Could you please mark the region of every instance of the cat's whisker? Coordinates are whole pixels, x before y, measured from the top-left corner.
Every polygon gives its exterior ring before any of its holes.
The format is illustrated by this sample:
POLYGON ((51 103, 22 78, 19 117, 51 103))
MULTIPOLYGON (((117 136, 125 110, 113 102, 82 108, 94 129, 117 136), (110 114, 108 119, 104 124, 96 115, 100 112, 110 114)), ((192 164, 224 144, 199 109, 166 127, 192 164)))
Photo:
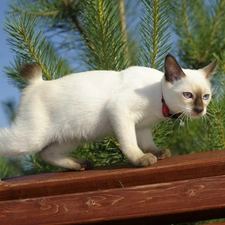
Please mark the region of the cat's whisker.
POLYGON ((179 118, 180 121, 179 126, 179 131, 181 128, 182 127, 185 125, 185 119, 186 121, 185 116, 186 118, 184 111, 179 118))
POLYGON ((189 120, 191 120, 190 115, 189 117, 188 113, 189 112, 185 113, 185 116, 187 125, 186 126, 188 130, 190 129, 189 126, 189 120))
POLYGON ((171 129, 173 130, 177 120, 176 118, 172 125, 172 128, 171 129))
POLYGON ((189 125, 192 120, 191 113, 192 111, 188 108, 187 107, 185 113, 187 124, 187 128, 190 129, 189 125))
MULTIPOLYGON (((206 122, 210 119, 207 113, 203 116, 204 123, 205 122, 206 122)), ((211 114, 210 116, 212 116, 211 114)))
POLYGON ((203 115, 201 118, 202 121, 205 122, 207 120, 206 115, 203 115))
POLYGON ((207 110, 206 115, 207 116, 209 116, 214 118, 215 117, 211 112, 210 114, 207 110))

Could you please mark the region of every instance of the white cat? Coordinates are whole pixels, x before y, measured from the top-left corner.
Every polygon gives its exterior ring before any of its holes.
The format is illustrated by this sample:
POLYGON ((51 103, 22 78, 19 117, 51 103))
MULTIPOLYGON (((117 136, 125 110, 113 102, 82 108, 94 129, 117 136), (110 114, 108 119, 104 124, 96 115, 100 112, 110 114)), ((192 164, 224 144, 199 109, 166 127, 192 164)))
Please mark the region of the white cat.
POLYGON ((71 158, 65 155, 84 142, 97 140, 106 136, 115 135, 119 142, 122 151, 134 166, 148 166, 163 158, 170 156, 170 151, 158 148, 153 141, 151 129, 161 121, 169 117, 177 117, 182 114, 192 118, 196 118, 205 115, 207 106, 211 100, 210 79, 217 65, 217 60, 200 70, 182 69, 173 56, 169 54, 165 59, 164 73, 154 69, 143 67, 131 67, 120 72, 110 71, 94 71, 72 74, 56 80, 46 81, 42 79, 42 72, 39 64, 25 64, 21 69, 20 73, 28 83, 27 87, 23 90, 17 116, 11 127, 0 130, 0 156, 12 156, 39 152, 44 160, 53 165, 73 170, 82 170, 92 166, 88 160, 71 158))

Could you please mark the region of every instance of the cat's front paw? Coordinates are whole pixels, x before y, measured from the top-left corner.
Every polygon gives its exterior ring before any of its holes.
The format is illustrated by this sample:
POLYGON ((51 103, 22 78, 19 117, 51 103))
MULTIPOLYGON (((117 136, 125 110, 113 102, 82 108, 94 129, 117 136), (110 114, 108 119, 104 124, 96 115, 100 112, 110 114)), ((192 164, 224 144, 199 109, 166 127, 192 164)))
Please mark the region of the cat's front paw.
POLYGON ((157 159, 159 159, 159 160, 167 158, 171 156, 171 153, 169 149, 161 149, 160 152, 161 153, 157 155, 157 159))
POLYGON ((156 156, 158 160, 164 159, 170 157, 171 155, 171 153, 169 149, 163 149, 153 150, 149 149, 144 151, 147 153, 151 153, 156 156))
POLYGON ((146 154, 139 159, 138 160, 136 163, 136 166, 145 167, 145 166, 149 166, 157 162, 157 157, 150 153, 148 153, 146 154))

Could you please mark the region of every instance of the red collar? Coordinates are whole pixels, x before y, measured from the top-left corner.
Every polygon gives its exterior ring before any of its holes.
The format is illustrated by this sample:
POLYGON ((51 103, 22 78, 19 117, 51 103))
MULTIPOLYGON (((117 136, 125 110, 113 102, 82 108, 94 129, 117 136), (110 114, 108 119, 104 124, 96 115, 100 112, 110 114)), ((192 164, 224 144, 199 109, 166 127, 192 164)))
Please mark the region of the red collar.
POLYGON ((171 114, 169 109, 164 99, 163 94, 162 96, 162 100, 161 98, 162 104, 162 113, 164 117, 166 117, 176 119, 181 115, 181 113, 173 114, 171 114))

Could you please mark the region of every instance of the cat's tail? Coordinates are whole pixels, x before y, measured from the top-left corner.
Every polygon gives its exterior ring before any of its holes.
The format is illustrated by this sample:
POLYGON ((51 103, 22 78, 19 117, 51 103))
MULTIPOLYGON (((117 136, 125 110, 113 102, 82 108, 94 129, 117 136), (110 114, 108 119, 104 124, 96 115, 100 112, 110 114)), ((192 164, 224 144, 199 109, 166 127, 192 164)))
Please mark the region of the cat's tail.
POLYGON ((19 141, 16 137, 17 135, 13 133, 10 129, 6 128, 0 130, 0 156, 4 156, 2 157, 9 156, 15 156, 19 155, 18 150, 18 148, 22 149, 21 146, 22 142, 19 141))
POLYGON ((12 128, 5 128, 0 130, 0 157, 17 156, 22 155, 29 154, 41 151, 44 147, 44 145, 43 141, 39 138, 35 136, 33 138, 32 131, 28 129, 27 131, 20 129, 15 129, 15 127, 10 127, 12 128))
MULTIPOLYGON (((45 125, 43 129, 39 128, 40 122, 45 123, 41 116, 41 118, 34 120, 35 116, 33 114, 37 113, 31 110, 33 107, 21 107, 18 111, 17 117, 10 128, 0 129, 0 156, 16 156, 21 155, 28 154, 40 151, 45 147, 45 129, 45 125)), ((23 64, 20 69, 19 73, 21 77, 23 77, 25 81, 29 84, 35 84, 40 81, 42 81, 42 70, 40 65, 36 63, 32 63, 28 64, 23 64)), ((32 88, 29 93, 25 95, 32 94, 32 88)))
POLYGON ((42 69, 40 65, 36 63, 25 63, 27 64, 23 64, 20 69, 19 74, 20 76, 24 78, 24 79, 28 84, 42 80, 42 69))

